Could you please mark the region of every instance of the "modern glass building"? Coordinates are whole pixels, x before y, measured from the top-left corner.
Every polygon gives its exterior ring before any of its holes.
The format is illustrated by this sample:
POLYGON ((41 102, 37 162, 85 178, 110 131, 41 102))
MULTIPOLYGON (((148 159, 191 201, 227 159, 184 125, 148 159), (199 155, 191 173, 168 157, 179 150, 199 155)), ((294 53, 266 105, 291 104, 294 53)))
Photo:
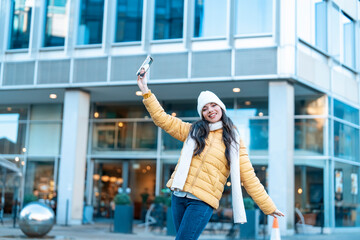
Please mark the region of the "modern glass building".
MULTIPOLYGON (((30 196, 47 201, 57 199, 57 223, 81 224, 85 206, 94 210, 94 218, 111 218, 111 202, 119 188, 130 188, 135 208, 135 218, 141 218, 142 193, 150 193, 150 200, 159 195, 176 164, 182 145, 153 124, 138 95, 135 72, 148 54, 152 55, 154 62, 150 72, 149 85, 168 113, 191 122, 197 120, 196 99, 201 90, 211 90, 224 100, 230 116, 234 121, 247 145, 255 171, 277 205, 287 216, 279 222, 283 234, 291 234, 302 229, 296 224, 301 216, 315 232, 321 227, 326 231, 348 231, 360 227, 360 152, 359 120, 360 98, 360 1, 356 0, 222 0, 48 0, 40 1, 18 0, 1 0, 0 5, 0 138, 0 157, 18 167, 22 176, 1 165, 1 212, 12 213, 16 198, 22 203, 30 196)), ((226 188, 221 205, 225 208, 231 206, 231 195, 226 188)))

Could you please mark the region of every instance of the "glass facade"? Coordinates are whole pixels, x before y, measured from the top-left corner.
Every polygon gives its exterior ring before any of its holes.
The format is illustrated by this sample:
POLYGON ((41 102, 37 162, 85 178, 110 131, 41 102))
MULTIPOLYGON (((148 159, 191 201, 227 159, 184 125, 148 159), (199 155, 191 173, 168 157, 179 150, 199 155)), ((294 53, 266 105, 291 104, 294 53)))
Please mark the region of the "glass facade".
POLYGON ((235 32, 237 35, 252 34, 271 34, 273 26, 273 0, 250 0, 252 1, 244 0, 236 0, 235 4, 236 13, 235 32))
POLYGON ((224 4, 224 2, 216 0, 195 0, 195 8, 194 31, 194 37, 225 37, 226 33, 227 11, 227 4, 224 4), (216 17, 213 16, 216 15, 216 17))
POLYGON ((102 43, 103 24, 104 10, 104 0, 81 0, 80 15, 80 21, 78 29, 78 39, 77 43, 80 45, 93 44, 98 44, 102 43))
POLYGON ((353 20, 345 14, 342 11, 341 18, 341 28, 342 44, 341 49, 342 47, 342 62, 346 65, 352 68, 355 68, 355 24, 353 20))
POLYGON ((155 0, 155 12, 154 35, 154 40, 169 39, 175 39, 183 37, 183 29, 184 7, 184 0, 174 0, 170 1, 166 0, 155 0))
POLYGON ((12 49, 27 48, 29 47, 30 25, 31 27, 32 11, 33 5, 31 1, 21 0, 12 0, 12 8, 11 31, 11 35, 9 48, 12 49))
POLYGON ((143 0, 117 0, 117 16, 116 23, 115 38, 115 42, 120 42, 139 41, 141 40, 142 26, 143 0))
POLYGON ((45 26, 44 45, 45 47, 58 46, 64 46, 65 38, 67 34, 68 19, 68 15, 66 11, 67 0, 47 0, 46 5, 46 17, 45 26))
POLYGON ((297 1, 297 5, 298 37, 324 51, 327 51, 327 2, 323 0, 304 0, 300 1, 297 1))

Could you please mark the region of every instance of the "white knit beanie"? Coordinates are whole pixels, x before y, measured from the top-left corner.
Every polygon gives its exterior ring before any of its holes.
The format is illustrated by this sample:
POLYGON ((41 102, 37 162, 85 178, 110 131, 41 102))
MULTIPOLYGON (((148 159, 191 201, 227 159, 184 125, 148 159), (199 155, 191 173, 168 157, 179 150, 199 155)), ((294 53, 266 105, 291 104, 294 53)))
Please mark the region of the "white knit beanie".
POLYGON ((213 92, 209 91, 202 91, 199 96, 198 98, 198 102, 197 109, 199 115, 202 119, 202 109, 206 104, 211 103, 215 103, 218 105, 226 112, 226 108, 224 104, 213 92))

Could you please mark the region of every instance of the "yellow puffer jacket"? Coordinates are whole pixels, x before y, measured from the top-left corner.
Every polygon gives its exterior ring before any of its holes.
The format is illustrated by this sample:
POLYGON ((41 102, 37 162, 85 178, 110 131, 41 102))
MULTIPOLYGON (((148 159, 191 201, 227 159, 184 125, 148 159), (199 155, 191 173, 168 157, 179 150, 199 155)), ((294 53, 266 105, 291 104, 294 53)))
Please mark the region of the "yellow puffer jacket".
MULTIPOLYGON (((225 184, 230 172, 225 155, 225 146, 222 140, 222 129, 211 131, 206 142, 206 146, 201 154, 193 157, 185 184, 183 190, 192 194, 216 209, 219 207, 219 202, 222 196, 225 184)), ((277 209, 273 202, 256 176, 245 147, 243 141, 240 141, 240 171, 241 181, 246 190, 260 208, 266 214, 271 214, 277 209)), ((185 141, 191 128, 191 124, 184 122, 178 118, 166 114, 154 95, 151 93, 144 94, 144 98, 143 102, 151 116, 155 124, 163 129, 173 137, 183 142, 185 141)), ((178 166, 178 163, 176 168, 166 186, 170 188, 178 166)))

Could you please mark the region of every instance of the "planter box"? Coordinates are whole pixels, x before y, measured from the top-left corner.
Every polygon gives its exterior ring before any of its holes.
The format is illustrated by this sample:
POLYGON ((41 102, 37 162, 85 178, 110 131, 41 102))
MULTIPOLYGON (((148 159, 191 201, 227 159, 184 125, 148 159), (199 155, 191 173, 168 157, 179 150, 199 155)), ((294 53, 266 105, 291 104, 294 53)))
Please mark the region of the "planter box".
POLYGON ((133 218, 134 210, 133 206, 123 205, 117 205, 115 206, 114 223, 114 232, 123 233, 132 233, 133 229, 133 218))
POLYGON ((176 231, 173 219, 172 211, 171 207, 168 207, 167 209, 166 218, 167 234, 167 235, 172 236, 176 236, 176 231))
POLYGON ((259 223, 260 210, 256 209, 254 210, 246 210, 247 221, 248 222, 244 224, 240 224, 240 238, 238 239, 258 239, 259 223))

